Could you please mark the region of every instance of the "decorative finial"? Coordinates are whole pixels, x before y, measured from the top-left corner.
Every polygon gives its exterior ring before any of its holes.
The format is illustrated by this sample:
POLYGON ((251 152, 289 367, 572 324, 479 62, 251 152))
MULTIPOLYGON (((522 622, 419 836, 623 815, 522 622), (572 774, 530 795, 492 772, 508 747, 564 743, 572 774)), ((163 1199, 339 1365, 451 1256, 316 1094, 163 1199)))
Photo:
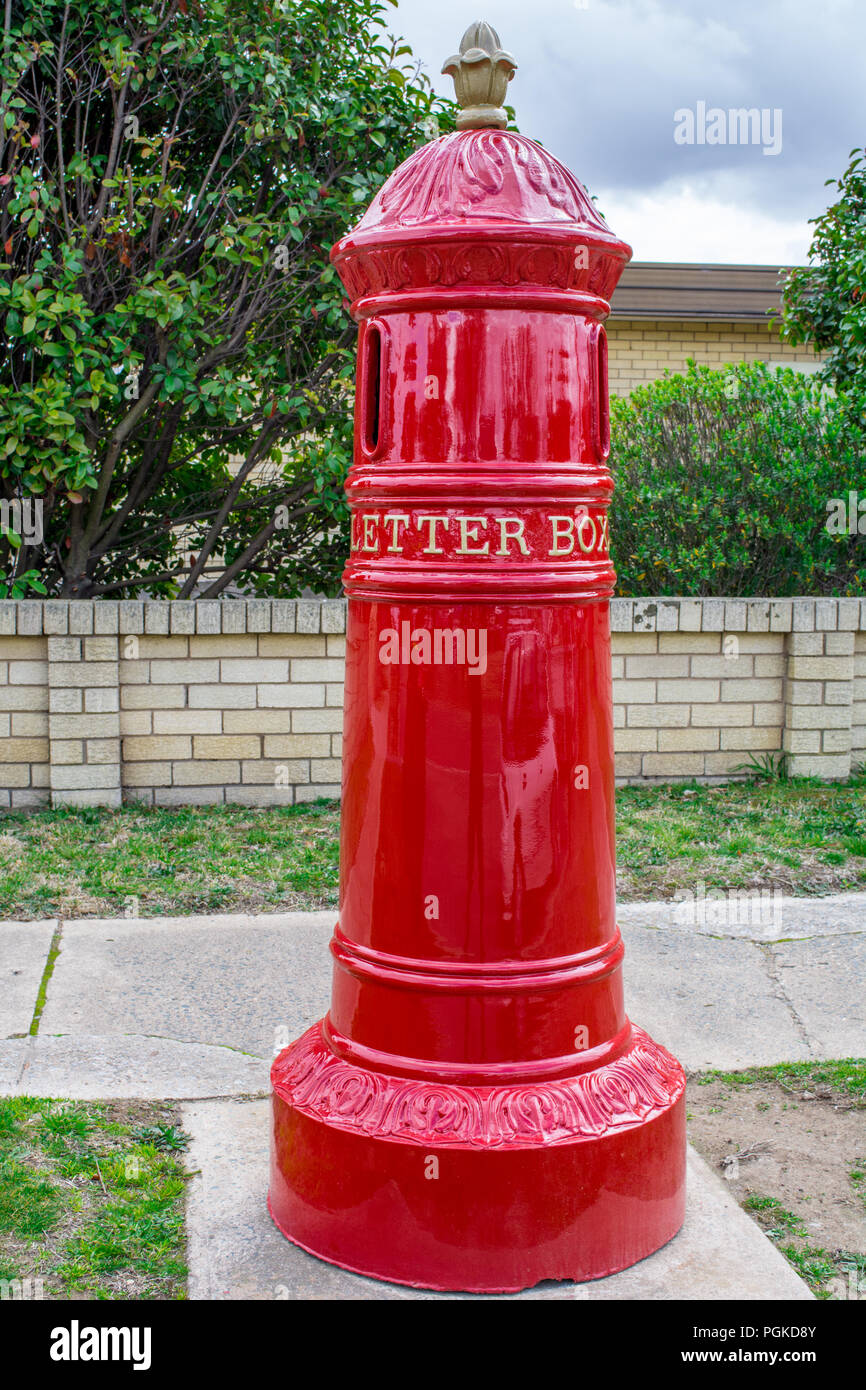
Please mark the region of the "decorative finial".
POLYGON ((441 71, 451 75, 455 84, 457 102, 461 108, 456 123, 459 130, 489 127, 505 128, 507 120, 504 104, 508 83, 514 75, 517 65, 512 55, 501 48, 498 34, 487 22, 481 21, 469 25, 461 41, 459 54, 447 59, 441 71))

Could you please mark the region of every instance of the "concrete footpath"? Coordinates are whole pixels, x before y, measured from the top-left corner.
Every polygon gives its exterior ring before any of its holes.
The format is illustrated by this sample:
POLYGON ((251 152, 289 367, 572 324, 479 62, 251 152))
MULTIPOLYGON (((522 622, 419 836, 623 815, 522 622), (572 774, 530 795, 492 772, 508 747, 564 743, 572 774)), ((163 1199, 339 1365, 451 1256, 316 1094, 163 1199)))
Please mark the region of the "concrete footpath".
MULTIPOLYGON (((328 1298, 436 1297, 343 1274, 295 1250, 274 1233, 260 1202, 267 1142, 268 1067, 274 1053, 323 1014, 329 998, 330 962, 327 944, 336 913, 324 912, 146 919, 98 919, 0 923, 0 1093, 92 1098, 137 1097, 185 1100, 198 1177, 191 1185, 190 1220, 193 1297, 328 1298)), ((694 1071, 865 1054, 866 1044, 866 893, 818 899, 776 898, 769 913, 729 912, 662 903, 622 905, 618 916, 626 945, 625 980, 628 1013, 694 1071)), ((807 1289, 700 1159, 690 1158, 690 1206, 686 1229, 667 1249, 638 1266, 645 1292, 635 1292, 636 1270, 590 1285, 557 1286, 520 1297, 614 1298, 809 1297, 807 1289), (734 1239, 703 1264, 714 1273, 696 1284, 695 1259, 722 1236, 734 1239)))

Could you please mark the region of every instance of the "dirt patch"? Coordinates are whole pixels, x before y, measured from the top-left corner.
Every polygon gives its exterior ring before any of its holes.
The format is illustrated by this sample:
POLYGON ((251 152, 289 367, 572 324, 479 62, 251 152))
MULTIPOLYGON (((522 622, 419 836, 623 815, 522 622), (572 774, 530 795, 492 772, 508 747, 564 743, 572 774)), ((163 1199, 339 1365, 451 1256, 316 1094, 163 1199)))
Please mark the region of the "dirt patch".
POLYGON ((800 1081, 756 1080, 748 1084, 732 1084, 725 1079, 691 1077, 687 1089, 689 1140, 717 1174, 727 1179, 731 1193, 786 1254, 818 1293, 834 1295, 833 1279, 866 1262, 866 1108, 862 1102, 830 1086, 800 1081))

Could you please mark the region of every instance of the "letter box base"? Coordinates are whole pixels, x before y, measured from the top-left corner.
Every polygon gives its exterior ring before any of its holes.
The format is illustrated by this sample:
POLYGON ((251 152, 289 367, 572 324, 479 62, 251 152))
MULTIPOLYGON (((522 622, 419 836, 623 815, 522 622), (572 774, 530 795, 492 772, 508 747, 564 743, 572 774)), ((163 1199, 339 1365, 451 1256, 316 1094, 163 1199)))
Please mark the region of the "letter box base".
POLYGON ((651 1254, 678 1233, 685 1213, 685 1078, 678 1061, 636 1027, 629 1048, 608 1065, 564 1079, 475 1087, 364 1070, 336 1056, 325 1043, 319 1023, 279 1055, 272 1068, 273 1108, 269 1210, 281 1233, 308 1252, 357 1273, 418 1287, 476 1292, 516 1292, 546 1279, 586 1281, 614 1273, 651 1254))

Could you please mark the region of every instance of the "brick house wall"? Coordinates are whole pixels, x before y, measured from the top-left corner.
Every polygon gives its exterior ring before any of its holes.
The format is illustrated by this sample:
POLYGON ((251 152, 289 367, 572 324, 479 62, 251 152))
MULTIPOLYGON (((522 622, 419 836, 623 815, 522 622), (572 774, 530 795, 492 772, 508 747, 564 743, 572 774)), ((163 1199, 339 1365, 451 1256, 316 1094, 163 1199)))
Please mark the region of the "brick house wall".
POLYGON ((605 325, 608 339, 609 382, 611 394, 626 396, 637 386, 660 377, 666 372, 684 372, 688 358, 713 367, 742 362, 761 361, 794 367, 799 370, 816 370, 820 359, 806 349, 782 342, 774 329, 767 323, 720 321, 622 319, 614 317, 605 325))
POLYGON ((801 370, 815 370, 821 361, 810 349, 782 342, 778 325, 782 310, 782 283, 789 267, 751 265, 633 262, 625 268, 611 301, 611 315, 606 324, 609 349, 610 392, 625 396, 637 386, 669 372, 683 372, 688 358, 712 366, 756 360, 792 366, 801 370))

